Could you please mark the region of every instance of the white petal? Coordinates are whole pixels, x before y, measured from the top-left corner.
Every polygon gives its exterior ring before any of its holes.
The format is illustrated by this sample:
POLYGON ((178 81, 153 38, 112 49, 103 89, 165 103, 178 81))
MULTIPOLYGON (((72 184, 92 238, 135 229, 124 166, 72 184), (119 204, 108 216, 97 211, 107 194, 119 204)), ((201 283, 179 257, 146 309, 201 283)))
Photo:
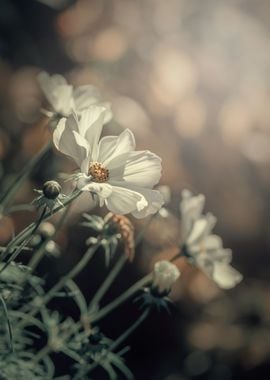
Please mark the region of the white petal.
POLYGON ((212 278, 214 267, 214 263, 212 259, 211 260, 211 256, 206 253, 199 253, 192 257, 192 261, 191 262, 198 267, 211 278, 212 278))
POLYGON ((196 220, 193 225, 189 235, 186 241, 186 243, 187 245, 196 243, 197 242, 204 236, 204 233, 207 227, 207 221, 205 217, 201 217, 201 218, 196 220))
POLYGON ((83 178, 78 181, 77 186, 80 190, 84 191, 88 191, 97 194, 103 201, 107 198, 112 194, 113 188, 112 186, 106 183, 100 183, 90 182, 83 178))
POLYGON ((74 89, 73 94, 75 104, 75 108, 77 112, 81 112, 86 109, 90 106, 92 105, 96 105, 104 107, 106 109, 104 119, 104 123, 106 123, 110 121, 112 117, 111 104, 108 102, 103 102, 102 99, 101 95, 97 88, 91 85, 84 85, 78 87, 74 89))
POLYGON ((147 206, 147 202, 144 197, 140 194, 131 190, 124 188, 113 186, 112 192, 110 196, 104 201, 108 209, 114 213, 119 214, 125 214, 130 213, 135 211, 139 211, 143 209, 147 206))
POLYGON ((158 191, 136 186, 132 184, 121 181, 113 181, 109 180, 110 183, 114 186, 123 187, 132 191, 136 192, 136 193, 141 195, 141 196, 144 200, 144 207, 139 210, 138 209, 133 211, 132 215, 137 218, 143 218, 149 215, 154 214, 161 208, 164 203, 164 199, 162 194, 158 191))
POLYGON ((231 266, 225 263, 219 262, 215 262, 214 269, 212 277, 215 282, 216 282, 218 286, 224 289, 229 289, 234 287, 235 286, 242 280, 243 276, 235 269, 231 266))
POLYGON ((212 234, 207 236, 206 236, 203 241, 203 244, 206 250, 208 251, 212 251, 219 250, 223 245, 222 239, 217 235, 212 234))
POLYGON ((159 182, 161 175, 161 161, 160 157, 149 151, 138 151, 130 153, 125 166, 123 174, 123 179, 128 182, 138 186, 146 187, 151 188, 159 182))
POLYGON ((91 158, 91 161, 97 161, 98 149, 98 141, 99 141, 103 126, 105 111, 104 107, 92 106, 82 112, 78 127, 79 128, 79 132, 87 141, 89 145, 89 150, 91 158))
POLYGON ((164 199, 162 194, 158 191, 157 190, 145 189, 140 189, 139 192, 143 195, 146 200, 148 205, 143 209, 140 211, 136 211, 132 213, 133 216, 137 218, 144 218, 148 216, 156 213, 161 208, 164 203, 164 199))
POLYGON ((191 230, 193 224, 195 220, 199 218, 201 216, 205 201, 205 197, 201 194, 197 196, 193 196, 191 192, 188 190, 183 190, 182 193, 182 200, 180 204, 180 209, 182 220, 182 236, 183 240, 187 240, 186 239, 191 230))
POLYGON ((211 253, 213 257, 213 260, 222 262, 228 264, 232 261, 232 250, 230 249, 225 249, 221 248, 223 249, 217 249, 215 252, 211 253))
POLYGON ((63 115, 68 116, 71 112, 74 105, 72 93, 73 93, 73 87, 70 85, 68 85, 64 77, 58 74, 51 76, 47 72, 42 72, 38 74, 37 79, 39 83, 41 88, 45 95, 48 101, 56 112, 60 113, 63 115))
POLYGON ((98 161, 103 163, 109 170, 111 170, 120 166, 122 167, 126 162, 123 158, 123 154, 126 159, 128 153, 129 153, 135 149, 135 139, 133 133, 129 129, 125 129, 119 136, 108 136, 104 137, 100 140, 99 147, 99 154, 98 161))
POLYGON ((73 92, 74 99, 75 103, 76 111, 80 111, 80 112, 92 105, 97 105, 97 103, 99 103, 101 99, 101 95, 97 88, 91 85, 83 85, 75 88, 73 92))
POLYGON ((83 163, 83 159, 84 161, 88 155, 88 145, 86 141, 80 136, 76 130, 77 125, 76 124, 77 122, 72 114, 68 119, 62 118, 59 122, 53 134, 53 141, 57 149, 63 153, 72 157, 79 167, 83 163))

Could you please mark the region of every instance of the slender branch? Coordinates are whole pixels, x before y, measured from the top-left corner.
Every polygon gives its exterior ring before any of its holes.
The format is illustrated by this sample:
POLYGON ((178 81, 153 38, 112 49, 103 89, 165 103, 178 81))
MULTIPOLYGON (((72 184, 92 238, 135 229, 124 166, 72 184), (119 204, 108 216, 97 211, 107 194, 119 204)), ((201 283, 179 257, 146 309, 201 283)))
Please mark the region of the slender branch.
POLYGON ((127 330, 118 337, 116 341, 114 341, 110 347, 111 352, 112 351, 116 349, 134 330, 147 318, 150 312, 150 310, 149 308, 144 311, 144 312, 127 330))
POLYGON ((151 282, 152 278, 152 273, 150 273, 138 281, 129 288, 123 293, 96 313, 94 313, 91 317, 91 313, 90 315, 90 319, 91 323, 96 322, 104 317, 124 302, 150 282, 151 282))
POLYGON ((44 241, 41 245, 36 251, 29 262, 28 265, 31 269, 31 271, 34 271, 43 257, 46 251, 46 247, 48 242, 51 240, 53 240, 59 229, 60 229, 64 222, 67 215, 70 210, 70 208, 71 204, 69 204, 67 208, 64 211, 61 217, 55 227, 55 232, 44 241))
POLYGON ((44 157, 51 148, 52 145, 50 141, 48 144, 44 146, 40 152, 35 156, 26 164, 21 172, 12 182, 5 191, 0 198, 1 208, 2 213, 3 211, 14 196, 21 185, 24 181, 29 175, 35 167, 38 162, 44 157))

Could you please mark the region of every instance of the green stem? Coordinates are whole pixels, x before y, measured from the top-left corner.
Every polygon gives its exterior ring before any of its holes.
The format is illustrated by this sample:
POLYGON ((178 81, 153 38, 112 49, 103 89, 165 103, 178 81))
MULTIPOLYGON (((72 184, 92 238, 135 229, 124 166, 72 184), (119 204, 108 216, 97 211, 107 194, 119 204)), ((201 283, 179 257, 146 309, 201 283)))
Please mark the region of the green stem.
POLYGON ((84 255, 80 261, 76 264, 74 268, 59 280, 49 291, 43 298, 43 299, 42 305, 37 307, 27 314, 31 317, 35 316, 39 311, 45 305, 55 296, 55 294, 65 286, 66 282, 73 278, 80 273, 80 272, 86 265, 91 259, 96 251, 99 245, 99 240, 98 242, 89 248, 84 255))
POLYGON ((46 154, 51 148, 52 145, 50 141, 36 156, 35 156, 26 164, 21 172, 12 182, 5 191, 3 195, 0 197, 1 208, 2 213, 3 211, 10 202, 24 181, 29 175, 36 166, 36 165, 46 154))
POLYGON ((129 288, 123 293, 96 313, 91 316, 90 314, 90 319, 91 323, 96 322, 104 317, 124 302, 128 299, 138 291, 140 290, 152 280, 152 273, 150 273, 138 281, 129 288))
POLYGON ((118 274, 120 272, 127 260, 127 257, 123 254, 118 260, 100 287, 91 301, 88 308, 89 312, 90 311, 96 308, 94 307, 99 304, 100 300, 102 299, 106 292, 109 288, 118 274))
POLYGON ((4 264, 0 271, 1 274, 9 265, 21 252, 30 242, 32 239, 35 233, 42 221, 46 212, 46 206, 35 224, 34 228, 31 235, 23 242, 22 242, 21 246, 12 253, 8 259, 4 264))
POLYGON ((29 262, 28 265, 31 269, 32 273, 34 271, 42 259, 46 252, 46 247, 49 241, 54 239, 55 236, 63 224, 66 217, 70 209, 71 204, 69 204, 67 208, 64 211, 61 217, 55 227, 55 231, 52 236, 48 237, 41 245, 36 251, 29 262))
MULTIPOLYGON (((88 311, 94 310, 106 293, 109 288, 124 266, 127 261, 126 255, 122 255, 118 260, 117 262, 109 274, 105 279, 103 283, 100 287, 91 301, 88 308, 88 311)), ((146 222, 141 230, 137 236, 135 240, 135 249, 138 245, 142 240, 145 232, 148 227, 153 219, 154 216, 151 216, 146 222)))
POLYGON ((146 309, 142 315, 123 333, 117 339, 110 347, 110 351, 111 349, 112 351, 118 347, 137 327, 147 318, 150 312, 150 309, 146 309))
POLYGON ((44 346, 40 351, 39 351, 31 362, 31 365, 34 367, 36 365, 43 359, 51 352, 51 349, 49 345, 44 346))
MULTIPOLYGON (((5 251, 1 253, 5 257, 7 256, 14 247, 14 246, 19 245, 32 234, 35 229, 36 224, 37 223, 33 222, 23 230, 15 237, 13 238, 7 246, 5 251)), ((69 204, 81 194, 81 190, 76 190, 66 200, 62 202, 63 204, 64 205, 60 205, 51 211, 47 211, 42 220, 46 220, 63 208, 63 206, 67 206, 69 204)))

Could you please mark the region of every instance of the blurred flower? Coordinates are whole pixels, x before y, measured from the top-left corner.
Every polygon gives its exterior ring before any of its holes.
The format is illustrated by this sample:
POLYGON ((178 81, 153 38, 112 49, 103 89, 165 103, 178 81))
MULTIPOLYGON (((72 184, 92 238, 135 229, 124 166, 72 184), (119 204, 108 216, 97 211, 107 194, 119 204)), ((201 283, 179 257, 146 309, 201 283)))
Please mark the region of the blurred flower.
POLYGON ((135 151, 135 140, 133 134, 128 128, 118 136, 107 136, 100 139, 106 113, 106 108, 98 106, 92 106, 87 110, 83 111, 80 117, 74 113, 67 118, 61 118, 54 132, 53 138, 55 146, 63 153, 72 157, 80 168, 80 172, 77 176, 77 184, 78 188, 98 196, 100 206, 106 205, 109 210, 116 214, 125 214, 130 213, 137 218, 141 218, 156 212, 163 205, 163 198, 160 192, 151 189, 157 184, 161 175, 161 159, 149 151, 135 151))
POLYGON ((160 294, 169 294, 173 285, 179 277, 180 276, 180 272, 177 267, 173 264, 166 260, 163 260, 156 263, 155 262, 153 273, 153 287, 157 289, 160 294))
POLYGON ((106 102, 103 102, 101 95, 95 87, 91 85, 86 85, 75 88, 71 85, 67 83, 66 79, 62 75, 56 74, 51 76, 45 72, 40 72, 37 78, 43 92, 56 114, 67 117, 74 111, 80 113, 92 105, 98 105, 103 106, 106 110, 104 118, 104 124, 111 120, 112 116, 110 103, 106 102))
POLYGON ((230 265, 232 258, 232 253, 230 249, 224 249, 223 246, 222 239, 218 236, 210 233, 212 230, 216 223, 216 218, 210 213, 203 215, 202 211, 205 201, 204 195, 193 196, 187 189, 182 192, 182 200, 180 204, 181 215, 182 217, 183 235, 182 254, 187 257, 189 262, 203 270, 219 287, 226 289, 230 289, 239 283, 242 279, 242 275, 230 265))

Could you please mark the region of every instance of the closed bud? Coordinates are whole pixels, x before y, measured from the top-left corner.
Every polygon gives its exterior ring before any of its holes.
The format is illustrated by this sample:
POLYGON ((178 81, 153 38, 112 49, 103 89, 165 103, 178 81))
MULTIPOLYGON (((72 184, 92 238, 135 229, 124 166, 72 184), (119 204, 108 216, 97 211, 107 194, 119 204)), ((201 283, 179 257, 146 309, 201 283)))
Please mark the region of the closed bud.
POLYGON ((162 260, 156 263, 155 262, 153 273, 153 287, 158 290, 159 294, 168 294, 171 290, 172 286, 176 281, 180 275, 180 272, 176 266, 170 262, 165 260, 162 260))
POLYGON ((48 199, 54 200, 55 199, 60 195, 61 191, 61 187, 59 183, 55 181, 51 180, 44 183, 43 188, 43 192, 44 196, 48 199))

